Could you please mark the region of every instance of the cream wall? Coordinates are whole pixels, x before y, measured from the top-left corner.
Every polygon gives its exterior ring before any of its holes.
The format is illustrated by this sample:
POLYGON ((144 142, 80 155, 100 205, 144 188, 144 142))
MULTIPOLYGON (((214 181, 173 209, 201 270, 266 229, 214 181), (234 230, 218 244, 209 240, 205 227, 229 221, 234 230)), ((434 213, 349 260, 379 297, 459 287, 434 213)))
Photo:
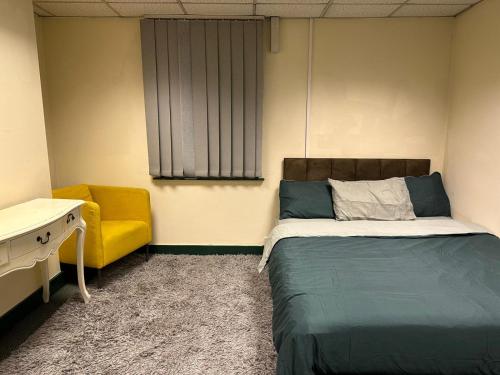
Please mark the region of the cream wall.
POLYGON ((354 157, 431 158, 433 170, 442 170, 446 135, 448 82, 453 19, 429 18, 404 19, 365 19, 333 20, 323 19, 315 21, 314 38, 312 104, 309 148, 311 157, 354 157))
MULTIPOLYGON (((1 0, 0 5, 0 48, 2 52, 0 60, 0 156, 1 181, 0 188, 0 209, 37 197, 49 197, 51 188, 44 123, 33 10, 31 0, 1 0)), ((38 267, 31 270, 19 271, 0 278, 0 316, 41 286, 38 267)), ((52 276, 59 271, 57 255, 50 260, 50 269, 52 276)))
POLYGON ((500 82, 500 46, 497 39, 500 34, 500 0, 486 0, 457 18, 453 47, 453 55, 450 117, 445 174, 446 183, 452 204, 453 215, 483 224, 498 235, 500 235, 500 82))
POLYGON ((47 99, 48 136, 54 167, 53 185, 57 187, 84 182, 99 184, 142 186, 151 192, 154 220, 154 242, 162 244, 260 244, 276 218, 277 206, 276 196, 283 156, 301 156, 303 152, 306 90, 307 38, 308 24, 306 20, 286 21, 282 23, 282 53, 265 55, 264 85, 263 172, 266 179, 261 183, 252 182, 168 181, 153 182, 148 174, 139 21, 132 19, 43 19, 43 29, 46 81, 43 94, 47 99))
MULTIPOLYGON (((307 90, 308 20, 283 19, 281 23, 281 49, 279 54, 266 53, 264 65, 263 169, 265 181, 261 183, 249 182, 168 181, 153 182, 147 174, 147 155, 141 62, 139 20, 133 19, 46 19, 41 30, 45 57, 44 89, 47 117, 47 131, 52 162, 53 185, 57 187, 84 182, 99 184, 142 186, 150 190, 154 214, 154 242, 158 244, 260 244, 274 222, 278 211, 277 191, 283 157, 304 157, 307 90)), ((442 168, 445 134, 449 55, 453 21, 441 19, 374 20, 323 20, 315 23, 312 110, 308 156, 393 157, 429 157, 433 159, 433 169, 442 168)))

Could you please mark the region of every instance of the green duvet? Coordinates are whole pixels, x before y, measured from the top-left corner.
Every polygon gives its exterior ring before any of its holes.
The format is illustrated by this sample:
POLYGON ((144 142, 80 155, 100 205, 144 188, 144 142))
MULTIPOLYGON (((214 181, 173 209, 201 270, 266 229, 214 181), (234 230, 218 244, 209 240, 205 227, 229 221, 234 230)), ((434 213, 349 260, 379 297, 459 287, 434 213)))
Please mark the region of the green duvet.
POLYGON ((269 263, 269 272, 273 298, 273 337, 278 356, 277 375, 336 374, 500 374, 500 238, 487 234, 405 238, 342 237, 284 238, 275 245, 269 263))

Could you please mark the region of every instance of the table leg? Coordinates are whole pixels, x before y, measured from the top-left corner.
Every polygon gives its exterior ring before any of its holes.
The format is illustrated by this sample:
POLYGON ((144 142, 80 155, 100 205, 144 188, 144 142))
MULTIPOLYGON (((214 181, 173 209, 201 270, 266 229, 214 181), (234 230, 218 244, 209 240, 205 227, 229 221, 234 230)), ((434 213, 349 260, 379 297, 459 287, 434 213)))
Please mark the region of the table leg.
POLYGON ((50 286, 49 275, 48 262, 48 258, 40 263, 40 267, 42 280, 43 290, 43 299, 44 303, 48 303, 50 298, 50 286))
POLYGON ((78 283, 81 295, 85 303, 88 303, 90 299, 90 295, 87 290, 85 285, 84 272, 84 244, 86 229, 86 224, 83 218, 80 217, 80 225, 76 228, 77 234, 77 267, 78 283))

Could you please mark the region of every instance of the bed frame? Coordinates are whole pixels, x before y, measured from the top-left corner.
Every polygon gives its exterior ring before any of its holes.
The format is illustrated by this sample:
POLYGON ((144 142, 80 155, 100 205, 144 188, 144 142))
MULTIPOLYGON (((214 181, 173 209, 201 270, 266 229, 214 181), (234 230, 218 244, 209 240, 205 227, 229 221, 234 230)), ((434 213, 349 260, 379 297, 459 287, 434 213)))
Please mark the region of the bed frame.
POLYGON ((283 179, 287 180, 308 181, 332 179, 348 181, 363 180, 377 180, 395 177, 418 176, 429 174, 430 168, 430 159, 365 159, 343 158, 285 158, 283 164, 283 179))

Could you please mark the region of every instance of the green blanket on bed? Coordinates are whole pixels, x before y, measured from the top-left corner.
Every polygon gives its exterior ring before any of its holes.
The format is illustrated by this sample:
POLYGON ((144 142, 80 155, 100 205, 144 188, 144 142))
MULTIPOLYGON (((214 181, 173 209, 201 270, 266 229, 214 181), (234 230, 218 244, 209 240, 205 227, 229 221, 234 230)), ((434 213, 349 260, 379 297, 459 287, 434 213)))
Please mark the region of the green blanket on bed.
POLYGON ((331 237, 281 239, 275 246, 269 262, 269 273, 273 298, 273 335, 278 357, 277 373, 281 375, 340 374, 500 374, 500 238, 487 234, 407 238, 331 237))

